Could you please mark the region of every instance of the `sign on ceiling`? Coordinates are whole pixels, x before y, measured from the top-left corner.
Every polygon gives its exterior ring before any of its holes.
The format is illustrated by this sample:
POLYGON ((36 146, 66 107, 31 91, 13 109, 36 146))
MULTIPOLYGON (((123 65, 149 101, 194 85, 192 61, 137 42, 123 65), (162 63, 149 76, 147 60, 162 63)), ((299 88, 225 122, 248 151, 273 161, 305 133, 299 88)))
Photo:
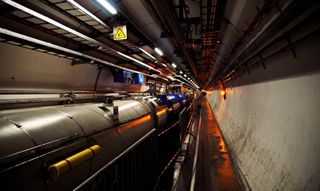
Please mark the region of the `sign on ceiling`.
POLYGON ((116 40, 123 40, 127 39, 127 30, 126 25, 122 25, 122 26, 113 27, 113 39, 116 40))

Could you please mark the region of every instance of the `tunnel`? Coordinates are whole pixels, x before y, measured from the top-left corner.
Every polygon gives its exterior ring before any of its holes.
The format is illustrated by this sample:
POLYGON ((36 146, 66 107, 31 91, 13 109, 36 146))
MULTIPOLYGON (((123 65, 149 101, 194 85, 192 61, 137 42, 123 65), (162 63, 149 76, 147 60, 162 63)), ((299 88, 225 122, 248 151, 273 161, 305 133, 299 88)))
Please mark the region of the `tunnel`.
POLYGON ((57 0, 0 0, 0 190, 81 191, 212 191, 320 191, 320 186, 320 48, 320 1, 312 0, 57 0))

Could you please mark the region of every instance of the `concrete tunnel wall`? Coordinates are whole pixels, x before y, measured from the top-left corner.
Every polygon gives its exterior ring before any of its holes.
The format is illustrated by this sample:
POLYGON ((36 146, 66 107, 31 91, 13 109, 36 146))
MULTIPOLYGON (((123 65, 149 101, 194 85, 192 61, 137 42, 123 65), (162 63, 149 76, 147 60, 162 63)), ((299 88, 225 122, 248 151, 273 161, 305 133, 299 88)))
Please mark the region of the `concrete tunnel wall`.
MULTIPOLYGON (((98 73, 97 67, 89 64, 81 64, 73 66, 71 64, 72 60, 53 55, 8 44, 0 42, 1 61, 0 62, 0 89, 48 89, 71 90, 94 90, 95 81, 97 77, 98 73)), ((108 69, 104 69, 101 73, 96 89, 98 91, 115 91, 122 90, 135 92, 146 91, 148 87, 144 85, 137 85, 114 82, 112 72, 108 69)))
POLYGON ((320 38, 318 33, 295 47, 297 58, 293 57, 291 50, 283 52, 265 60, 266 69, 260 66, 236 79, 226 85, 227 97, 225 101, 220 94, 220 90, 215 90, 207 96, 224 137, 235 159, 235 163, 243 174, 252 190, 261 191, 268 190, 313 191, 320 190, 320 62, 320 38))

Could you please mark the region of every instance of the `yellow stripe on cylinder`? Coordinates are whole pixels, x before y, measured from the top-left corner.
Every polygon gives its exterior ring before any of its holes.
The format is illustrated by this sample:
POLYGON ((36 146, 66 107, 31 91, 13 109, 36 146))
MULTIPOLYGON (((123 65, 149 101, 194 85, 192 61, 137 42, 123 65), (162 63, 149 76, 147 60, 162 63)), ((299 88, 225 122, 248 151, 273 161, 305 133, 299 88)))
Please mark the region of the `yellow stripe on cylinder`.
POLYGON ((53 179, 54 179, 65 173, 75 167, 91 159, 95 156, 100 153, 101 149, 99 145, 94 145, 89 148, 84 150, 69 157, 65 159, 54 164, 50 165, 48 169, 50 178, 53 179))

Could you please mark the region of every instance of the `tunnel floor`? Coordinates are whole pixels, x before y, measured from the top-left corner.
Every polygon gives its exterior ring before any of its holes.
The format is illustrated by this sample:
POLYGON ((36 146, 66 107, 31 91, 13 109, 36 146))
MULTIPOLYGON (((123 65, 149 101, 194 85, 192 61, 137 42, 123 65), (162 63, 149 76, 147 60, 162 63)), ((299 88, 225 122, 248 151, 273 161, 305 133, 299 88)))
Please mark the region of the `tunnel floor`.
POLYGON ((199 124, 192 133, 194 135, 199 135, 199 142, 197 145, 197 139, 194 140, 188 154, 187 159, 181 174, 175 190, 182 191, 190 187, 190 179, 192 184, 192 178, 194 178, 194 189, 189 190, 204 191, 240 191, 241 189, 237 176, 233 167, 231 159, 225 143, 221 134, 219 127, 211 110, 209 102, 205 99, 202 102, 202 106, 198 120, 196 120, 195 124, 199 124), (197 157, 194 157, 195 153, 198 153, 197 157), (192 169, 196 169, 194 173, 192 173, 192 169), (193 163, 195 159, 197 163, 193 163), (198 134, 197 130, 200 130, 198 134))

